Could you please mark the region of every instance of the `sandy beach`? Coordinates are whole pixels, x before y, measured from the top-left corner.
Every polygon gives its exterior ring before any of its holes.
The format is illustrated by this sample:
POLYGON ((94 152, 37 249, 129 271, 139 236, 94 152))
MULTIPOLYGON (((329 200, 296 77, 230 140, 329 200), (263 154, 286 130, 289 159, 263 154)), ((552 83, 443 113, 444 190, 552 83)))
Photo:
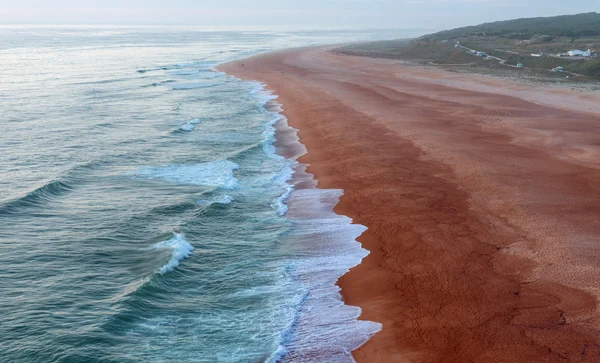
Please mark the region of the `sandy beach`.
POLYGON ((358 239, 372 254, 339 281, 346 303, 363 308, 362 319, 383 323, 383 330, 353 354, 358 362, 600 362, 600 315, 597 308, 600 291, 600 98, 599 94, 514 83, 499 78, 447 72, 437 69, 404 65, 399 61, 340 55, 323 48, 308 48, 265 54, 221 66, 220 70, 241 78, 263 82, 279 96, 290 125, 299 129, 299 137, 309 152, 300 159, 316 177, 320 187, 344 189, 344 196, 335 210, 370 228, 358 239))

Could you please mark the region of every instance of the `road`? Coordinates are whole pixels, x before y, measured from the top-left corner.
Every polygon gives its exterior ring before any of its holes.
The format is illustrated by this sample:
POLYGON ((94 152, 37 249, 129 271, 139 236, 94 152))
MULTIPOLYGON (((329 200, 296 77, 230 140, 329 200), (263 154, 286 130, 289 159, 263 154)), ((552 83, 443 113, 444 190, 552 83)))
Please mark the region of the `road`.
MULTIPOLYGON (((495 56, 492 56, 488 54, 487 57, 487 59, 493 59, 497 60, 500 64, 510 67, 515 68, 522 68, 524 67, 519 67, 515 65, 506 64, 506 60, 503 59, 495 56)), ((478 52, 477 50, 471 49, 464 46, 457 42, 456 44, 461 48, 469 51, 471 54, 478 52)))
MULTIPOLYGON (((496 60, 501 64, 508 67, 517 68, 526 68, 524 67, 519 67, 515 65, 508 64, 506 63, 507 61, 501 58, 489 55, 487 55, 489 60, 490 59, 494 59, 496 60)), ((473 52, 477 52, 479 51, 464 46, 459 43, 461 42, 456 43, 458 47, 469 51, 470 54, 473 54, 473 52)), ((562 73, 568 74, 574 76, 582 76, 581 74, 573 73, 574 72, 563 71, 562 73)), ((529 67, 532 69, 538 69, 548 71, 553 71, 543 68, 537 68, 529 67)), ((511 53, 518 54, 518 53, 508 51, 506 51, 511 53)))

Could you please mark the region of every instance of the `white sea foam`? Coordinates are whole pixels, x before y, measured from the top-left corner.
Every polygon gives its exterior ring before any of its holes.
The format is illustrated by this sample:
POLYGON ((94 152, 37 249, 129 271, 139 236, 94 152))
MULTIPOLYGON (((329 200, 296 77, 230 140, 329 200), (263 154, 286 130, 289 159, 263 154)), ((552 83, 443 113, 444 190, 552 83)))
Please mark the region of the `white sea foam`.
POLYGON ((220 204, 228 204, 232 203, 234 199, 230 196, 228 195, 224 195, 220 197, 215 199, 214 202, 220 204))
POLYGON ((267 85, 259 82, 252 82, 252 86, 250 90, 249 89, 249 94, 251 97, 258 98, 258 105, 262 111, 267 111, 263 108, 268 102, 274 100, 279 97, 272 92, 274 91, 268 90, 264 87, 267 85))
POLYGON ((258 93, 259 101, 259 105, 263 111, 267 111, 263 107, 269 102, 278 98, 278 96, 277 95, 273 95, 271 91, 262 91, 258 93))
POLYGON ((171 257, 169 261, 163 266, 159 269, 158 273, 164 274, 175 269, 178 265, 179 267, 180 261, 188 257, 193 252, 194 248, 185 238, 183 234, 176 234, 172 239, 155 244, 154 247, 155 249, 164 250, 168 249, 172 251, 171 257))
POLYGON ((174 83, 169 85, 169 87, 173 90, 183 90, 198 89, 214 87, 219 85, 222 83, 206 83, 196 82, 194 83, 174 83))
POLYGON ((224 72, 221 72, 212 67, 208 69, 210 72, 210 74, 205 77, 203 77, 201 78, 207 79, 211 79, 219 77, 224 77, 228 75, 224 72))
POLYGON ((168 165, 157 167, 147 167, 139 169, 135 172, 135 176, 151 179, 161 180, 169 183, 195 185, 220 187, 226 189, 233 189, 238 187, 239 183, 234 174, 235 170, 239 169, 239 165, 228 160, 216 161, 191 165, 168 165))
POLYGON ((362 313, 358 307, 344 305, 337 282, 339 278, 361 262, 369 253, 355 239, 366 230, 365 226, 353 224, 351 219, 334 213, 333 209, 342 194, 342 190, 314 189, 295 190, 289 199, 290 209, 288 216, 296 225, 286 244, 291 255, 307 257, 294 260, 295 277, 310 291, 298 312, 292 331, 282 343, 285 348, 284 353, 276 361, 281 362, 342 362, 347 363, 354 362, 351 352, 361 346, 373 335, 381 330, 381 324, 357 319, 362 313))
POLYGON ((179 130, 187 132, 189 132, 193 131, 198 123, 200 123, 200 119, 199 118, 196 118, 189 120, 182 124, 179 128, 179 130))
MULTIPOLYGON (((294 317, 290 317, 290 325, 280 335, 277 349, 267 361, 272 362, 298 362, 319 363, 325 361, 333 363, 354 363, 351 353, 383 328, 380 323, 358 320, 361 311, 359 307, 345 305, 341 298, 340 289, 337 285, 338 279, 353 267, 359 264, 369 253, 355 240, 366 230, 365 226, 353 224, 350 218, 336 214, 333 209, 344 192, 340 190, 314 189, 295 190, 290 181, 294 172, 301 165, 293 158, 279 174, 272 178, 272 183, 284 187, 285 192, 271 203, 279 215, 286 215, 296 225, 292 232, 282 243, 289 249, 286 253, 293 256, 307 256, 292 260, 292 274, 308 291, 296 310, 294 317)), ((275 124, 281 120, 281 115, 274 113, 277 117, 267 124, 263 137, 265 154, 273 158, 282 158, 275 153, 275 124)), ((250 92, 251 96, 258 97, 260 110, 267 113, 266 105, 277 97, 264 89, 264 84, 256 83, 250 92)), ((260 290, 251 292, 260 293, 260 290)))
POLYGON ((279 174, 275 175, 272 179, 272 182, 277 185, 279 185, 285 190, 284 193, 277 198, 273 200, 271 204, 273 208, 277 211, 278 215, 283 216, 287 213, 288 209, 287 201, 294 189, 293 185, 289 183, 294 173, 294 166, 298 163, 296 162, 290 161, 282 170, 279 174))
POLYGON ((203 63, 204 62, 195 61, 191 62, 179 63, 167 68, 172 69, 182 69, 197 66, 203 63))
POLYGON ((175 75, 196 75, 201 71, 197 69, 192 69, 194 70, 183 70, 168 72, 175 75))
POLYGON ((294 190, 293 186, 289 185, 286 189, 286 190, 281 196, 274 200, 272 205, 273 205, 277 212, 279 216, 284 216, 287 212, 289 208, 286 203, 289 197, 294 190))
MULTIPOLYGON (((293 167, 298 163, 293 160, 289 160, 278 175, 272 178, 272 183, 283 188, 284 192, 277 198, 272 201, 271 205, 276 211, 278 215, 283 216, 287 213, 288 209, 286 202, 294 189, 293 185, 289 183, 294 173, 293 167)), ((274 144, 276 140, 276 130, 275 125, 284 118, 277 112, 271 112, 273 118, 265 125, 265 129, 262 134, 263 142, 263 152, 270 158, 280 160, 285 160, 285 158, 277 154, 274 144)), ((265 89, 265 85, 257 82, 250 91, 250 95, 258 98, 261 111, 266 112, 265 105, 278 97, 270 91, 265 89)))
POLYGON ((196 126, 194 124, 186 123, 179 127, 179 130, 187 132, 190 132, 194 130, 196 126))
POLYGON ((249 92, 250 95, 253 96, 264 90, 265 86, 265 84, 258 82, 252 82, 252 87, 249 92))
POLYGON ((274 144, 276 140, 275 136, 276 134, 276 130, 275 125, 284 117, 281 115, 273 112, 273 119, 266 124, 265 129, 262 134, 263 142, 263 149, 266 155, 271 158, 278 159, 283 159, 283 157, 277 154, 274 144))
POLYGON ((198 200, 197 203, 199 205, 208 207, 214 204, 218 204, 225 205, 230 204, 233 202, 234 198, 228 195, 222 195, 215 198, 206 200, 198 200))

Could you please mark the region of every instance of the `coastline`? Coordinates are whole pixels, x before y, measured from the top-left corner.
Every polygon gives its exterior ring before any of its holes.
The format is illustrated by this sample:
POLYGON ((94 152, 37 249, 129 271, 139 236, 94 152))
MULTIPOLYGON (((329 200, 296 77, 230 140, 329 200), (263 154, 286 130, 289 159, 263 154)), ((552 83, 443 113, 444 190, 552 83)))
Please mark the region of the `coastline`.
POLYGON ((357 362, 412 361, 449 361, 486 359, 490 361, 560 361, 564 357, 581 362, 599 354, 596 276, 595 219, 599 209, 579 199, 598 200, 597 190, 590 182, 599 175, 593 135, 585 139, 578 130, 560 130, 560 119, 573 117, 581 130, 597 121, 597 102, 562 91, 553 98, 572 97, 559 102, 521 86, 509 94, 489 93, 504 85, 500 79, 484 85, 462 75, 458 81, 440 71, 405 71, 397 62, 333 55, 319 47, 266 54, 217 67, 237 77, 264 82, 279 95, 291 125, 299 130, 300 139, 310 152, 299 159, 317 179, 320 188, 342 188, 346 193, 334 210, 370 228, 358 239, 372 254, 338 281, 347 304, 361 306, 363 319, 382 322, 385 329, 353 354, 357 362), (537 198, 551 196, 550 191, 564 197, 545 202, 557 206, 578 202, 566 218, 552 213, 537 198), (537 121, 544 115, 559 132, 519 126, 537 121), (513 174, 511 167, 536 169, 521 179, 543 187, 537 192, 513 174), (497 147, 495 159, 486 158, 490 146, 497 147), (574 236, 581 240, 580 247, 565 243, 574 236), (565 273, 566 260, 576 271, 565 273), (569 192, 576 185, 584 197, 569 192), (456 146, 465 141, 472 143, 472 148, 456 146), (448 140, 454 141, 449 151, 443 147, 448 140), (578 110, 568 104, 576 98, 578 110), (505 163, 510 157, 516 160, 513 166, 505 163), (530 209, 537 202, 542 212, 530 209), (544 162, 544 168, 536 168, 536 162, 544 162), (491 105, 482 108, 481 98, 491 105), (377 156, 368 149, 377 146, 377 156))
POLYGON ((275 118, 267 126, 266 153, 272 158, 285 160, 288 164, 277 178, 278 182, 287 186, 287 191, 272 203, 279 215, 285 217, 289 224, 289 232, 282 236, 280 249, 283 256, 292 256, 288 262, 286 274, 305 288, 304 297, 298 302, 293 319, 279 338, 279 347, 267 361, 272 362, 313 362, 318 363, 323 361, 345 363, 355 362, 350 353, 361 346, 381 329, 381 324, 357 319, 361 314, 360 308, 344 304, 337 281, 352 268, 358 265, 368 253, 356 240, 367 228, 353 223, 350 218, 335 213, 334 209, 343 194, 343 190, 319 188, 315 176, 306 170, 308 166, 297 160, 308 152, 297 135, 298 130, 289 125, 282 104, 277 101, 278 96, 258 82, 252 95, 259 98, 262 110, 275 118))

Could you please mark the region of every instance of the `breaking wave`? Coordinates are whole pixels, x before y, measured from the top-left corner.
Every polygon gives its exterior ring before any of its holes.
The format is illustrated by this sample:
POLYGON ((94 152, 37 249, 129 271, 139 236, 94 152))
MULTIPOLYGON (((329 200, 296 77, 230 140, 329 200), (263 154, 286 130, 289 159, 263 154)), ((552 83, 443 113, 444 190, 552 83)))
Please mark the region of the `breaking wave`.
POLYGON ((171 250, 171 257, 167 263, 160 268, 158 272, 162 274, 166 274, 168 272, 173 270, 179 266, 180 261, 188 257, 193 252, 194 248, 185 238, 183 234, 177 234, 171 239, 166 241, 160 242, 154 245, 154 249, 165 250, 171 250))
POLYGON ((239 165, 228 160, 216 161, 191 165, 168 165, 157 167, 147 167, 137 170, 133 175, 147 179, 155 179, 170 183, 192 185, 220 187, 226 189, 234 189, 240 185, 234 174, 235 170, 239 169, 239 165))

